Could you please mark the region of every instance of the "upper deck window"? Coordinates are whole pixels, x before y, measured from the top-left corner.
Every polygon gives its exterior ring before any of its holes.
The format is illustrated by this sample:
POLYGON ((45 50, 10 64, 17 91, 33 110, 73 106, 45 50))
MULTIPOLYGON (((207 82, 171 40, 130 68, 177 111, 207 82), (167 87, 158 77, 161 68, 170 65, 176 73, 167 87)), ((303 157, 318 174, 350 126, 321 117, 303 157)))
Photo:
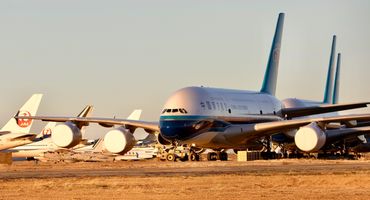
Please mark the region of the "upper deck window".
POLYGON ((212 109, 211 105, 209 101, 206 101, 207 108, 210 110, 212 109))
POLYGON ((212 102, 212 106, 215 111, 216 109, 216 107, 215 102, 212 102))

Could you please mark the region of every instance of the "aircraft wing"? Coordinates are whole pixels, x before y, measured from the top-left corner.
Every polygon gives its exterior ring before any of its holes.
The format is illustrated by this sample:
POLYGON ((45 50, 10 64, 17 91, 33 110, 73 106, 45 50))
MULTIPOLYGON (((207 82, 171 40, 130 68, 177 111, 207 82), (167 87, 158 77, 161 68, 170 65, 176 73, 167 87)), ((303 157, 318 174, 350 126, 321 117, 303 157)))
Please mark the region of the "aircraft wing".
POLYGON ((5 150, 19 146, 21 146, 32 142, 32 141, 36 136, 38 134, 28 133, 8 133, 10 134, 1 135, 0 138, 0 150, 5 150))
POLYGON ((15 140, 25 138, 32 138, 36 136, 38 134, 30 133, 10 133, 2 135, 1 134, 1 139, 6 140, 15 140))
POLYGON ((328 136, 328 142, 333 142, 338 140, 356 136, 370 133, 370 126, 366 126, 368 127, 355 127, 339 129, 327 130, 326 133, 328 136))
POLYGON ((333 122, 342 122, 344 123, 350 121, 370 121, 370 114, 361 114, 357 115, 346 115, 329 117, 313 118, 286 120, 270 122, 251 124, 243 126, 243 129, 245 128, 245 131, 243 130, 245 139, 249 140, 250 139, 258 138, 271 135, 282 132, 300 128, 301 127, 309 124, 313 122, 320 124, 325 124, 333 122))
POLYGON ((37 116, 17 116, 14 118, 32 119, 45 121, 64 122, 71 121, 69 122, 82 123, 97 123, 102 126, 107 127, 111 127, 115 125, 122 125, 129 129, 136 128, 142 128, 146 131, 150 133, 159 132, 159 123, 157 122, 153 122, 137 120, 122 119, 114 118, 105 118, 83 117, 59 117, 37 116))
POLYGON ((283 116, 284 116, 289 119, 297 117, 326 113, 352 109, 367 107, 367 106, 370 102, 360 102, 360 103, 340 104, 321 105, 317 106, 300 107, 296 108, 285 108, 281 110, 282 117, 283 116))

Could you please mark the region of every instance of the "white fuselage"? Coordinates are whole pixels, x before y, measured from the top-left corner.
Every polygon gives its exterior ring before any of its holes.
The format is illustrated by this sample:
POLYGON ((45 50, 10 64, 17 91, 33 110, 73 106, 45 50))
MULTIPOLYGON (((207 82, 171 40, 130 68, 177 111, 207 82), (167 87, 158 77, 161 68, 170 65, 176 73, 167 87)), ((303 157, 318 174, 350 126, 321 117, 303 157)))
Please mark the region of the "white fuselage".
POLYGON ((233 124, 243 124, 283 120, 278 114, 282 108, 281 102, 273 96, 268 94, 250 91, 234 90, 199 87, 187 87, 177 91, 167 100, 160 118, 160 126, 161 134, 165 139, 182 143, 196 142, 197 146, 208 147, 227 147, 236 144, 227 144, 219 137, 224 137, 231 129, 233 133, 233 124), (208 125, 202 124, 197 124, 199 121, 218 120, 231 124, 218 125, 204 129, 208 125))

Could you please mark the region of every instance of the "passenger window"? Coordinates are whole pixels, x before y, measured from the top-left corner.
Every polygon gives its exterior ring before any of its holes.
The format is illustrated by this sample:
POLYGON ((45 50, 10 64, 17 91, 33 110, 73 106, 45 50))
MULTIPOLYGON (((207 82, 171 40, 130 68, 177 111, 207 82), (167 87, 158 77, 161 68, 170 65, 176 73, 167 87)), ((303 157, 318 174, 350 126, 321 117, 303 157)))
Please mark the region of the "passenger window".
POLYGON ((212 102, 212 106, 215 111, 216 109, 215 102, 212 102))
POLYGON ((209 101, 206 101, 207 108, 210 110, 212 109, 209 101))
POLYGON ((166 112, 169 113, 171 112, 171 109, 167 109, 166 112))
POLYGON ((162 114, 166 112, 167 109, 164 109, 162 112, 162 114))
POLYGON ((173 114, 174 113, 178 112, 178 109, 172 109, 173 114))

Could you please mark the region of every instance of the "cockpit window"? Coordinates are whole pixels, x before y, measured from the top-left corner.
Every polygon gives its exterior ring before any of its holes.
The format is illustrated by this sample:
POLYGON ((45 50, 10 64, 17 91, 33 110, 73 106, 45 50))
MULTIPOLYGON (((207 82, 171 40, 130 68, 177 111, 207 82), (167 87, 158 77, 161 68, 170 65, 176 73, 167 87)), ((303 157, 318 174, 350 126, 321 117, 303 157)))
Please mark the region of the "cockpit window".
POLYGON ((183 108, 179 109, 181 113, 186 114, 188 112, 184 109, 183 108))
POLYGON ((164 113, 175 113, 179 112, 183 114, 187 114, 188 112, 183 108, 176 108, 174 109, 165 109, 162 111, 162 115, 164 113))

